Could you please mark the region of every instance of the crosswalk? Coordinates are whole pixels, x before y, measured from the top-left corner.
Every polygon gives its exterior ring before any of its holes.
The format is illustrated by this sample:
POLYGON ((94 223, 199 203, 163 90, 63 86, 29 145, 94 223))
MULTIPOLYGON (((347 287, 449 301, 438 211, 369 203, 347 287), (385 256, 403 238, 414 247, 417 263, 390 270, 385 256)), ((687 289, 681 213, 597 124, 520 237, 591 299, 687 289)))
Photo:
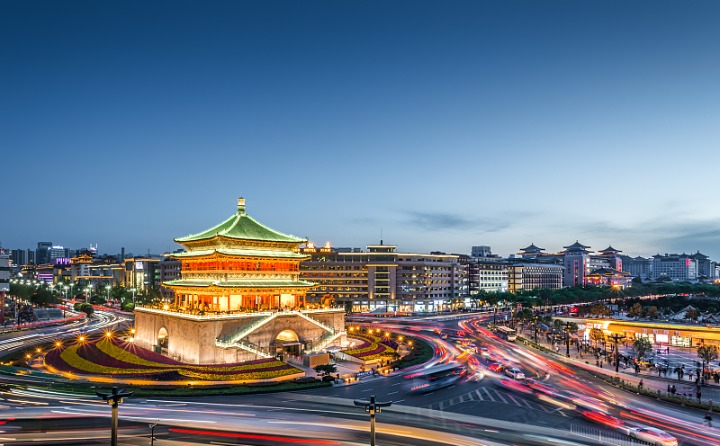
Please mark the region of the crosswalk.
POLYGON ((447 410, 456 405, 469 402, 483 402, 513 405, 526 409, 542 411, 548 413, 555 413, 565 417, 569 417, 561 409, 555 408, 522 398, 509 393, 500 391, 492 387, 484 387, 484 386, 472 391, 449 399, 431 404, 425 407, 430 409, 443 411, 447 410))

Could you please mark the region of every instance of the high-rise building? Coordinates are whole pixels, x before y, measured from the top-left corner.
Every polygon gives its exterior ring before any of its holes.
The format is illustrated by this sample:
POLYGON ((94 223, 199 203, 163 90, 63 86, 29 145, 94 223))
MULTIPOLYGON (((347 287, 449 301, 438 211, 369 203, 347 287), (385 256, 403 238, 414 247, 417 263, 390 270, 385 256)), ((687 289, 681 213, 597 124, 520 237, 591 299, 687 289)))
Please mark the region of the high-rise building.
POLYGON ((52 242, 38 242, 37 247, 35 254, 35 264, 41 264, 50 263, 49 251, 52 246, 52 242))
POLYGON ((11 251, 10 257, 13 264, 18 266, 18 267, 27 263, 27 250, 16 249, 11 251))

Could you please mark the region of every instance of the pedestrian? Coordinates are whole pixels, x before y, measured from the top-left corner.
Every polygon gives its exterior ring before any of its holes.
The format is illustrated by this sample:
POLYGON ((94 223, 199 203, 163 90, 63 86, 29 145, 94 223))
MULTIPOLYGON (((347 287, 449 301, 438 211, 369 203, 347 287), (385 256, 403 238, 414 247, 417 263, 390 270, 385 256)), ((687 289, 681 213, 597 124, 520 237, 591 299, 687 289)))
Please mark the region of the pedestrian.
POLYGON ((670 349, 669 346, 666 348, 666 354, 669 354, 670 349))
POLYGON ((701 390, 698 388, 696 391, 696 397, 698 401, 699 403, 701 399, 701 390))
POLYGON ((643 382, 642 378, 639 382, 638 387, 639 389, 643 389, 643 382))
POLYGON ((676 393, 676 387, 673 383, 673 385, 671 385, 671 392, 674 396, 676 393))
POLYGON ((691 382, 693 379, 693 372, 691 369, 688 373, 689 379, 691 382))
POLYGON ((671 393, 671 386, 672 385, 668 384, 667 389, 668 394, 671 393))

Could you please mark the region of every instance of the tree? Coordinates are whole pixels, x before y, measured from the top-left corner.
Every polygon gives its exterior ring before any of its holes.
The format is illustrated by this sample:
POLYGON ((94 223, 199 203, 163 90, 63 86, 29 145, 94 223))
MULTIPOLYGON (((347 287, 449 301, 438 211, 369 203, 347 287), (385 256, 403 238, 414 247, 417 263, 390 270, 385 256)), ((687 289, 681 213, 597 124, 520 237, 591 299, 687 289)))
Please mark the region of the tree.
POLYGON ((650 306, 646 308, 646 316, 650 319, 657 319, 659 316, 659 312, 657 306, 650 306))
POLYGON ((703 360, 703 365, 702 369, 703 373, 707 364, 708 365, 713 361, 718 360, 718 350, 717 346, 713 345, 702 345, 697 348, 697 354, 699 358, 703 360))
POLYGON ((631 317, 637 317, 641 316, 643 312, 643 308, 641 304, 639 303, 634 303, 628 310, 627 314, 631 317))
POLYGON ((334 364, 321 364, 314 367, 315 372, 321 375, 323 380, 324 381, 328 380, 327 377, 331 377, 332 374, 337 372, 337 366, 334 364))
POLYGON ((685 318, 693 320, 693 321, 698 319, 699 314, 696 308, 690 308, 690 309, 686 311, 685 318))
POLYGON ((605 340, 605 335, 602 329, 597 328, 593 328, 590 332, 590 337, 595 343, 595 347, 597 347, 599 342, 604 342, 605 340))
POLYGON ((636 355, 638 360, 642 360, 648 352, 653 351, 653 346, 651 342, 646 338, 642 337, 634 340, 632 348, 636 355))
POLYGON ((80 311, 84 312, 89 317, 93 315, 94 311, 94 309, 92 305, 88 303, 84 303, 79 307, 80 311))
POLYGON ((589 312, 591 315, 600 316, 602 317, 609 316, 611 313, 610 309, 605 305, 603 304, 596 304, 591 307, 589 312))

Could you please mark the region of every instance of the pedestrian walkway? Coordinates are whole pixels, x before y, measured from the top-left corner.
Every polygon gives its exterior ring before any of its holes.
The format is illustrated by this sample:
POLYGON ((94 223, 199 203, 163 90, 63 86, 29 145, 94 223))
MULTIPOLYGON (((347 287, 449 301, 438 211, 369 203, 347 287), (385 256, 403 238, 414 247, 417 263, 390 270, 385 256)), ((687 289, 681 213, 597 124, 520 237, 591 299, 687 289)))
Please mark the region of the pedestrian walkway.
MULTIPOLYGON (((546 349, 549 357, 573 364, 595 373, 600 373, 606 376, 618 378, 633 386, 642 388, 643 390, 663 395, 672 394, 672 386, 675 386, 675 395, 690 400, 706 403, 710 401, 716 402, 720 407, 720 385, 709 382, 698 386, 693 378, 692 382, 688 379, 689 371, 684 375, 682 380, 678 379, 677 375, 658 376, 656 369, 641 369, 638 373, 634 367, 625 367, 621 361, 616 374, 614 363, 609 363, 604 359, 596 359, 594 355, 578 350, 577 346, 571 346, 569 359, 566 355, 567 348, 564 344, 558 349, 545 339, 538 338, 539 344, 546 349)), ((615 358, 610 356, 611 361, 615 358)))
POLYGON ((425 406, 429 409, 444 411, 452 411, 452 407, 465 403, 472 402, 483 402, 493 404, 513 405, 524 409, 528 409, 540 411, 547 413, 556 413, 564 417, 568 417, 560 408, 542 404, 534 400, 528 400, 517 395, 501 391, 489 386, 481 386, 476 389, 461 395, 456 396, 452 398, 425 406))

